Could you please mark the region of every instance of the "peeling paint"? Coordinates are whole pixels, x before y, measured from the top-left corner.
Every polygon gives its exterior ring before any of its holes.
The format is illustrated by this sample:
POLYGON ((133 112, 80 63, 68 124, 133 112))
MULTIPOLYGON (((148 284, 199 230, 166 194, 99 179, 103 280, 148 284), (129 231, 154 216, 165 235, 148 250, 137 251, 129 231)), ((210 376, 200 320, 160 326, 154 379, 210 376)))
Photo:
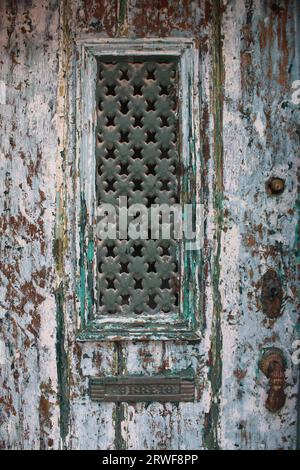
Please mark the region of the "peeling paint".
MULTIPOLYGON (((33 0, 29 2, 0 2, 1 26, 0 113, 0 168, 3 196, 0 200, 1 255, 0 266, 1 338, 0 347, 1 391, 1 448, 12 449, 294 449, 297 445, 297 402, 299 370, 291 361, 292 342, 300 337, 297 310, 296 252, 299 242, 297 219, 299 211, 297 170, 299 149, 299 14, 298 1, 266 2, 259 0, 202 1, 136 0, 70 0, 63 2, 33 0), (199 48, 199 85, 201 201, 205 205, 204 248, 195 265, 203 265, 203 285, 199 300, 201 317, 201 341, 183 341, 178 337, 171 341, 135 341, 77 342, 77 333, 93 304, 93 238, 86 228, 86 219, 93 215, 83 209, 93 191, 79 185, 82 168, 77 158, 76 109, 83 103, 76 103, 76 54, 74 42, 83 35, 104 38, 193 38, 199 48), (88 394, 89 376, 176 374, 187 368, 195 373, 196 399, 193 403, 140 403, 134 404, 92 403, 88 394), (269 347, 280 348, 285 356, 286 403, 277 413, 270 413, 265 407, 269 382, 259 368, 260 353, 269 347), (278 272, 282 285, 281 316, 267 319, 261 305, 262 276, 270 269, 278 272), (271 177, 284 180, 284 191, 272 196, 265 188, 271 177), (86 290, 80 289, 84 282, 90 287, 86 290), (88 270, 83 266, 87 256, 88 270)), ((298 422, 298 448, 300 431, 298 422)))
POLYGON ((0 104, 5 105, 6 103, 6 83, 4 81, 0 81, 0 104))
POLYGON ((212 396, 209 413, 208 412, 205 417, 204 441, 208 449, 220 449, 218 433, 220 406, 220 395, 222 379, 222 340, 221 317, 222 308, 221 297, 219 289, 220 279, 220 267, 221 239, 223 220, 223 139, 222 135, 223 119, 223 93, 222 89, 223 73, 221 27, 222 21, 221 2, 214 2, 212 10, 212 37, 213 63, 212 67, 213 81, 212 107, 214 115, 214 132, 213 139, 215 171, 215 185, 213 206, 215 215, 215 251, 213 261, 212 273, 213 301, 214 305, 213 310, 210 357, 210 369, 208 374, 208 378, 211 382, 211 390, 212 396))

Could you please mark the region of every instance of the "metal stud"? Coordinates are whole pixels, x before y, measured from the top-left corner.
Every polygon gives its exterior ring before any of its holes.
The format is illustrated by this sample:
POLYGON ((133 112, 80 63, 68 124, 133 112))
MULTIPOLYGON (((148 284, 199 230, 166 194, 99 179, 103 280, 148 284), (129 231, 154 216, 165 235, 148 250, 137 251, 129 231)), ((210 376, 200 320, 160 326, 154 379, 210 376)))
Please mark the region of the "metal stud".
POLYGON ((285 188, 285 182, 282 178, 276 177, 272 177, 267 181, 266 188, 268 193, 272 195, 278 195, 282 194, 285 188))

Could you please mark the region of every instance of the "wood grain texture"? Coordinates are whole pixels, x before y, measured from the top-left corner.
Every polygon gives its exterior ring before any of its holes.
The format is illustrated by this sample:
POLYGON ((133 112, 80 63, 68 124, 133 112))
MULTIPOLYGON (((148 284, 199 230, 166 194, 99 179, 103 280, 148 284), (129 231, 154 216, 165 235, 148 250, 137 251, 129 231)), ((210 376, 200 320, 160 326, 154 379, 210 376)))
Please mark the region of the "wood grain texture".
POLYGON ((54 262, 52 252, 55 205, 55 182, 57 143, 56 110, 57 56, 58 47, 59 15, 57 2, 33 2, 29 9, 27 2, 2 1, 0 6, 1 22, 0 38, 1 58, 0 79, 6 92, 1 103, 1 194, 0 208, 1 243, 1 295, 1 446, 7 448, 48 448, 57 447, 59 434, 58 422, 56 357, 55 350, 55 302, 53 291, 55 284, 54 262))
POLYGON ((222 237, 222 280, 221 290, 223 309, 222 321, 223 339, 223 373, 222 388, 224 399, 221 414, 221 447, 259 449, 294 448, 296 436, 296 405, 298 368, 291 361, 292 343, 297 335, 296 293, 297 285, 294 252, 297 217, 296 212, 297 185, 296 172, 299 149, 298 125, 293 121, 292 84, 299 76, 299 61, 296 56, 295 32, 297 17, 297 1, 278 2, 279 8, 275 8, 274 2, 244 1, 229 1, 223 16, 223 52, 225 75, 224 90, 224 210, 226 215, 222 237), (276 415, 267 412, 264 406, 267 388, 266 381, 256 366, 263 348, 271 346, 280 347, 286 359, 287 399, 285 407, 276 415), (280 275, 284 291, 284 304, 282 316, 273 322, 263 314, 259 299, 262 275, 270 268, 275 269, 280 275), (265 183, 271 175, 285 178, 286 188, 280 197, 269 197, 265 189, 265 183))

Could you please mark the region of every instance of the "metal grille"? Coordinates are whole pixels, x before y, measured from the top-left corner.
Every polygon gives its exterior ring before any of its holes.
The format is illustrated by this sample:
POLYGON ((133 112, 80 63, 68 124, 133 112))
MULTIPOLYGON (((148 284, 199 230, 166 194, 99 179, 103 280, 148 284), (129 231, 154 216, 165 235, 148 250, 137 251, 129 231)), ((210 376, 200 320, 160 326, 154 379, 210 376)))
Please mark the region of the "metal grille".
MULTIPOLYGON (((128 206, 136 203, 143 204, 148 208, 154 204, 173 204, 179 202, 177 131, 178 81, 178 64, 175 60, 138 58, 124 59, 107 58, 98 62, 98 76, 96 92, 97 100, 97 140, 96 151, 97 167, 96 182, 97 204, 108 203, 118 206, 120 196, 127 196, 128 206)), ((179 304, 178 285, 179 261, 178 244, 174 239, 161 239, 153 240, 149 230, 149 238, 134 240, 108 240, 98 241, 97 252, 97 280, 98 314, 145 314, 178 312, 179 304)))

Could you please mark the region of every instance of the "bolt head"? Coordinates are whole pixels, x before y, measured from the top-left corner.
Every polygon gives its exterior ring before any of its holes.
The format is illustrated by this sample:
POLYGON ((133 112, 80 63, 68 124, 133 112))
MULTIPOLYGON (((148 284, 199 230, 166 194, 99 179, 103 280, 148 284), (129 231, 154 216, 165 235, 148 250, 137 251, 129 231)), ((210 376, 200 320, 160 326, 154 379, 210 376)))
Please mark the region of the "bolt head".
POLYGON ((277 177, 273 177, 267 181, 267 190, 269 194, 274 195, 278 195, 282 194, 285 188, 285 181, 281 178, 277 177))

